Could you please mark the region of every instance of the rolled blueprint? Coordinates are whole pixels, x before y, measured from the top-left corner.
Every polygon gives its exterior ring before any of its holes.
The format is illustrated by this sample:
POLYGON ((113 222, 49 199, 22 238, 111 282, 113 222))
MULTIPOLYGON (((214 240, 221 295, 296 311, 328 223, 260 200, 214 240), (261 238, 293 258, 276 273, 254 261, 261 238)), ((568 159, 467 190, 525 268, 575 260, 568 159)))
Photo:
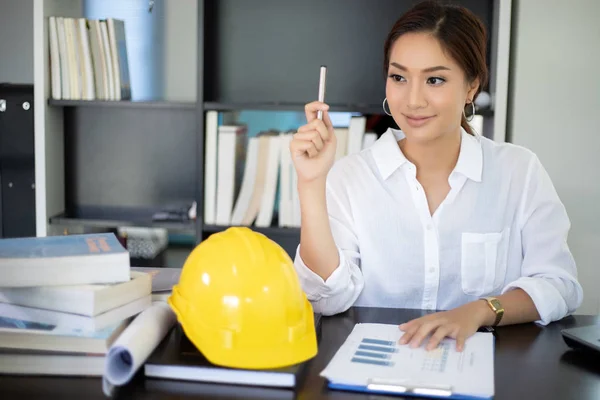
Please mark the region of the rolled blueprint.
POLYGON ((103 390, 108 396, 114 386, 121 386, 128 383, 173 326, 176 322, 176 316, 167 304, 163 302, 154 302, 151 306, 138 315, 123 332, 110 348, 106 357, 105 367, 103 379, 103 390))

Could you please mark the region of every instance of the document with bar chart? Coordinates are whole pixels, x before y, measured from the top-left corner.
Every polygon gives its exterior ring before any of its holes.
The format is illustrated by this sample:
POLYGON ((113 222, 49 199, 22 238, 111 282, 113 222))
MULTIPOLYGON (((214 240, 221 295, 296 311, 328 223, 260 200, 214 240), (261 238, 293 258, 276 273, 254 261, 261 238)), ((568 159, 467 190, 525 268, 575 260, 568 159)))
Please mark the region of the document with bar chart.
POLYGON ((329 380, 329 387, 335 389, 378 393, 450 398, 466 396, 485 399, 494 397, 494 339, 492 333, 477 333, 467 340, 463 352, 457 352, 455 339, 444 339, 436 349, 427 352, 424 345, 414 349, 407 345, 399 345, 398 342, 403 333, 399 330, 398 325, 365 323, 356 325, 351 333, 327 366, 320 375, 329 380))

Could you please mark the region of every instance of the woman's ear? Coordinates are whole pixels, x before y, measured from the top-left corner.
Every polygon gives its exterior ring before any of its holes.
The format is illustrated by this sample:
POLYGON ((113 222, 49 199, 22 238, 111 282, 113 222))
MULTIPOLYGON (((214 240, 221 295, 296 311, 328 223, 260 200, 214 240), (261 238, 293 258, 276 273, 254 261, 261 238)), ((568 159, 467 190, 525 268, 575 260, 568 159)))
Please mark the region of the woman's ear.
POLYGON ((467 99, 466 103, 468 103, 475 100, 474 97, 477 92, 479 88, 480 83, 478 78, 475 78, 469 85, 469 89, 467 95, 467 99))

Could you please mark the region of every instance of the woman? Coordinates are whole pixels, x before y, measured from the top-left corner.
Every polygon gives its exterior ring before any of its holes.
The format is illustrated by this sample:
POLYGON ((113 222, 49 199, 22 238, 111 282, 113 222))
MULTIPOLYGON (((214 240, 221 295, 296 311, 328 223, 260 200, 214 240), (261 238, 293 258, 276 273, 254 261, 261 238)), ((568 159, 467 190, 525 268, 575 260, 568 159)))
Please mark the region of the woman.
POLYGON ((574 311, 582 302, 582 289, 576 278, 576 265, 566 243, 570 223, 566 211, 540 161, 531 151, 506 143, 498 144, 473 132, 464 116, 487 80, 485 28, 478 18, 462 7, 427 2, 418 4, 395 23, 385 43, 386 99, 382 105, 402 130, 389 130, 370 148, 334 163, 336 141, 325 103, 313 102, 305 106, 308 123, 299 129, 290 146, 297 174, 302 217, 301 240, 294 263, 302 285, 316 312, 329 315, 345 311, 352 305, 440 310, 399 326, 404 332, 400 343, 420 346, 427 339, 427 349, 435 348, 444 337, 456 338, 458 351, 463 349, 465 340, 483 326, 513 324, 535 321, 545 325, 574 311), (316 118, 318 109, 323 111, 323 121, 316 118))

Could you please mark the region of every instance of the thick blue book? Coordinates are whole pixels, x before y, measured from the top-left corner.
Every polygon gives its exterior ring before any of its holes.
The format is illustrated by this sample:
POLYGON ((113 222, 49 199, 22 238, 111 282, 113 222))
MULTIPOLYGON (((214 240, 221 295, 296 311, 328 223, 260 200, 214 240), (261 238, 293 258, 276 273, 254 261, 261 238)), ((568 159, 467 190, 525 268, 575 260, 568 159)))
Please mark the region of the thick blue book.
POLYGON ((128 252, 111 232, 110 233, 89 234, 5 239, 0 239, 0 287, 15 287, 71 285, 124 282, 130 280, 130 261, 128 252))

